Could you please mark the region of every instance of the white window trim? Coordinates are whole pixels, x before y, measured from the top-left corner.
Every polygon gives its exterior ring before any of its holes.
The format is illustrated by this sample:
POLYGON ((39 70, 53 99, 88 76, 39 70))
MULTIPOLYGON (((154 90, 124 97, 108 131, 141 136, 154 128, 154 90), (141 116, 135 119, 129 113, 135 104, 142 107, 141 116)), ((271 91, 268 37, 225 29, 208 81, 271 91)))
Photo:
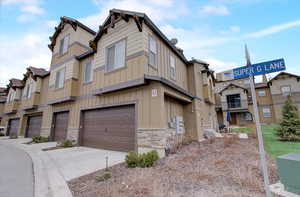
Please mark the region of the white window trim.
POLYGON ((289 85, 284 85, 280 87, 281 92, 283 96, 287 96, 291 95, 292 89, 291 91, 291 86, 289 85), (287 92, 285 92, 284 93, 283 88, 285 88, 288 87, 289 88, 289 92, 287 95, 287 92))
POLYGON ((171 79, 175 80, 176 78, 176 60, 175 56, 174 56, 171 54, 170 53, 169 59, 170 71, 170 75, 171 79), (175 59, 174 60, 174 66, 172 66, 171 62, 171 58, 175 59), (174 75, 172 75, 172 67, 174 70, 174 75))
POLYGON ((153 37, 155 36, 149 34, 148 37, 148 54, 149 52, 148 63, 149 65, 155 68, 157 68, 158 56, 157 50, 158 50, 157 44, 157 40, 153 37), (154 60, 154 64, 150 63, 150 54, 153 53, 155 54, 154 58, 155 56, 154 60), (151 41, 152 39, 155 43, 155 51, 152 51, 150 45, 151 47, 151 41))
POLYGON ((60 43, 59 50, 59 54, 62 55, 66 54, 68 52, 70 44, 70 34, 69 34, 65 36, 61 39, 59 45, 60 43), (68 38, 67 47, 66 45, 66 49, 64 52, 65 44, 65 39, 68 38), (63 39, 63 43, 62 41, 63 39))
MULTIPOLYGON (((127 47, 127 40, 128 39, 125 38, 121 39, 117 41, 112 44, 108 45, 105 50, 105 59, 106 63, 105 66, 105 70, 107 73, 110 72, 121 69, 126 67, 126 63, 127 47), (117 45, 115 44, 121 43, 119 42, 124 42, 125 47, 124 52, 124 60, 123 58, 124 63, 122 66, 115 68, 114 66, 114 68, 109 70, 108 67, 108 49, 112 48, 113 47, 117 45)), ((115 47, 115 51, 116 51, 116 47, 115 47)), ((116 55, 115 56, 116 58, 116 55)))
POLYGON ((66 67, 62 68, 56 71, 55 74, 55 89, 59 89, 64 88, 65 80, 66 72, 66 68, 64 68, 66 67), (63 86, 59 87, 59 80, 57 83, 58 78, 57 80, 57 74, 58 72, 62 72, 63 70, 64 76, 63 74, 62 85, 63 86))
POLYGON ((263 113, 263 117, 266 118, 271 118, 272 117, 271 108, 269 107, 263 107, 262 111, 263 113))
POLYGON ((84 83, 89 83, 93 81, 93 69, 92 60, 88 60, 84 65, 84 73, 83 77, 84 79, 84 83), (89 63, 90 65, 90 73, 91 71, 90 76, 91 74, 90 80, 87 81, 86 77, 86 73, 87 69, 86 68, 89 63))
POLYGON ((266 91, 265 90, 260 90, 258 91, 258 94, 260 97, 263 97, 266 96, 266 91), (263 93, 262 92, 263 92, 263 93), (262 93, 262 94, 261 94, 262 93))

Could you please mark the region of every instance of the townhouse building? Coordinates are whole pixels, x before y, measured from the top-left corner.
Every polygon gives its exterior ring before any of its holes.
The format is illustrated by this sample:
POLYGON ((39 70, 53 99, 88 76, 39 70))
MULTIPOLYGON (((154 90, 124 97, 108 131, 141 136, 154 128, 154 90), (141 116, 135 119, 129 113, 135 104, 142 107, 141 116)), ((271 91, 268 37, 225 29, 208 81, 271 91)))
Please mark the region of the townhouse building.
MULTIPOLYGON (((226 124, 228 121, 228 116, 230 116, 230 125, 243 126, 249 126, 253 125, 253 104, 250 87, 249 79, 227 80, 223 75, 226 71, 217 74, 216 91, 216 109, 218 117, 218 124, 226 124)), ((285 72, 281 72, 270 80, 267 80, 266 76, 261 77, 263 78, 262 83, 255 83, 255 88, 260 118, 260 122, 263 124, 279 123, 282 117, 282 108, 288 96, 290 96, 300 113, 300 88, 299 76, 285 72)))
POLYGON ((96 32, 74 19, 67 17, 62 17, 60 23, 51 37, 49 47, 52 52, 52 58, 49 72, 32 67, 28 68, 23 80, 11 79, 7 89, 8 93, 1 124, 7 126, 7 134, 31 136, 39 135, 44 136, 50 136, 51 140, 59 141, 67 139, 76 140, 79 145, 97 148, 122 151, 138 151, 150 148, 164 149, 172 136, 185 136, 195 140, 200 140, 204 129, 215 129, 217 125, 217 117, 215 109, 215 96, 214 92, 215 82, 214 74, 207 63, 196 59, 186 60, 182 50, 176 46, 176 39, 169 40, 148 17, 146 14, 142 13, 113 9, 103 23, 96 32))

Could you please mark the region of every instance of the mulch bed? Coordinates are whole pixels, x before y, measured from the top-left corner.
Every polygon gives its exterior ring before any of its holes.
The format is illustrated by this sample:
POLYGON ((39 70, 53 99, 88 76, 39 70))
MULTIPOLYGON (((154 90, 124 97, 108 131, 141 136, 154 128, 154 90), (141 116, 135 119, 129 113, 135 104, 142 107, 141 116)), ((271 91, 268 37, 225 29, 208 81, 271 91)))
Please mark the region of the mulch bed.
MULTIPOLYGON (((108 168, 112 175, 111 179, 101 182, 96 181, 96 177, 104 174, 106 170, 101 170, 72 180, 68 183, 74 197, 186 197, 221 197, 261 197, 265 196, 259 158, 257 139, 239 140, 240 139, 229 140, 224 138, 213 141, 205 141, 200 143, 194 142, 181 148, 177 153, 159 160, 155 166, 151 168, 127 168, 124 163, 108 168)), ((268 156, 268 164, 271 184, 278 181, 276 166, 274 160, 268 156)))

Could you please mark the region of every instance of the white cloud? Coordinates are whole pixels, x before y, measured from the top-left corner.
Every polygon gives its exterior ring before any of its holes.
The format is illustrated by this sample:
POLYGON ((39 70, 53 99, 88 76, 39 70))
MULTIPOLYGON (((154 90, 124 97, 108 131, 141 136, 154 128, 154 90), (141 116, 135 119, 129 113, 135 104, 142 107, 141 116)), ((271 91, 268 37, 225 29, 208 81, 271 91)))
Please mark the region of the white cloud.
POLYGON ((200 11, 202 14, 209 15, 229 15, 230 13, 230 12, 227 7, 226 7, 222 5, 217 5, 215 6, 211 5, 207 5, 203 7, 202 7, 200 11))
POLYGON ((22 79, 23 75, 26 71, 25 69, 29 66, 41 67, 49 69, 50 62, 51 58, 51 52, 47 47, 49 32, 40 32, 36 31, 33 33, 26 33, 22 36, 8 35, 0 35, 0 44, 1 42, 0 54, 1 64, 0 69, 0 73, 5 73, 5 75, 1 75, 0 82, 0 86, 4 86, 8 84, 8 80, 11 78, 17 78, 22 79))
POLYGON ((240 27, 238 26, 231 26, 230 29, 230 31, 235 33, 240 32, 240 27))
POLYGON ((41 8, 34 5, 29 5, 22 7, 21 11, 27 13, 33 14, 40 15, 45 13, 45 10, 41 8))
POLYGON ((78 19, 93 29, 97 30, 98 26, 102 23, 109 14, 109 10, 114 8, 134 11, 147 13, 147 14, 156 24, 161 23, 167 20, 175 19, 188 14, 188 12, 185 1, 165 0, 146 0, 142 1, 138 0, 92 0, 99 8, 99 12, 93 15, 92 15, 78 19))
POLYGON ((250 33, 243 36, 246 38, 258 38, 262 37, 276 33, 286 30, 290 28, 300 26, 300 19, 298 20, 292 21, 282 24, 276 25, 260 30, 256 32, 250 33))
POLYGON ((223 61, 213 58, 204 58, 203 60, 207 62, 208 64, 209 62, 210 68, 211 69, 212 69, 217 72, 218 72, 230 69, 237 67, 238 64, 234 62, 227 62, 223 61))

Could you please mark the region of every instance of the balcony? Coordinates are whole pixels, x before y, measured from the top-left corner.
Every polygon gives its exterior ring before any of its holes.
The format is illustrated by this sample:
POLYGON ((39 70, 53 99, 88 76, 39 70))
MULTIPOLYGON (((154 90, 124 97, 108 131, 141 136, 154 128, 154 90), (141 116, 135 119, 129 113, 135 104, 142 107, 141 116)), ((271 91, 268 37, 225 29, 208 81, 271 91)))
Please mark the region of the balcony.
POLYGON ((238 101, 222 102, 221 105, 223 111, 243 111, 248 110, 248 105, 250 104, 249 100, 242 100, 238 101))
POLYGON ((4 111, 5 114, 11 114, 16 113, 19 105, 19 101, 15 100, 13 101, 12 101, 8 103, 5 104, 4 111))

